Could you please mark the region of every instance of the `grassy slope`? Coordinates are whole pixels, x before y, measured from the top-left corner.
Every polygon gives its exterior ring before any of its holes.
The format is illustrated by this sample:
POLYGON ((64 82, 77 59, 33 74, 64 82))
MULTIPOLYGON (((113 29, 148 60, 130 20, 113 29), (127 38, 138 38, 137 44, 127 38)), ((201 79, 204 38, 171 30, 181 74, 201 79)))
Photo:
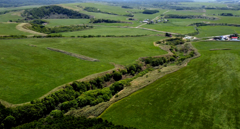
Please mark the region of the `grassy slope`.
POLYGON ((4 11, 17 10, 21 10, 33 8, 39 7, 42 5, 32 5, 28 6, 15 7, 1 8, 0 7, 0 12, 4 11))
POLYGON ((202 7, 203 5, 209 7, 227 7, 227 5, 225 4, 214 2, 181 2, 181 4, 176 6, 187 7, 202 7))
POLYGON ((226 13, 232 13, 234 15, 240 15, 240 11, 238 10, 217 10, 213 9, 215 10, 211 9, 210 10, 206 10, 206 14, 209 15, 213 15, 214 13, 217 17, 219 15, 217 14, 226 13))
POLYGON ((184 26, 176 25, 170 22, 171 23, 164 23, 148 24, 141 27, 152 29, 153 29, 161 31, 172 32, 176 33, 185 34, 190 33, 195 31, 194 27, 192 26, 184 26))
POLYGON ((16 29, 16 26, 19 24, 13 23, 0 23, 0 29, 1 27, 0 31, 0 35, 32 35, 29 33, 23 32, 16 29))
POLYGON ((23 19, 23 17, 15 15, 12 15, 15 13, 13 12, 9 13, 8 13, 0 15, 0 22, 9 22, 7 21, 12 20, 15 21, 13 20, 23 19))
POLYGON ((41 42, 36 42, 31 44, 33 44, 43 48, 47 47, 51 47, 60 49, 79 54, 84 55, 98 59, 102 62, 109 63, 109 62, 113 62, 117 64, 127 65, 133 63, 140 57, 149 56, 153 56, 157 55, 166 54, 166 52, 158 48, 153 46, 153 42, 164 38, 162 37, 154 36, 156 37, 148 37, 126 38, 86 38, 88 39, 81 38, 71 39, 71 38, 63 40, 61 39, 41 40, 41 42))
POLYGON ((166 13, 167 14, 171 14, 184 15, 200 15, 204 14, 203 10, 180 10, 174 11, 176 10, 172 10, 166 13))
POLYGON ((87 24, 91 21, 88 19, 44 19, 50 23, 45 26, 51 27, 58 26, 73 25, 83 24, 87 24))
POLYGON ((65 36, 70 36, 87 35, 135 35, 152 34, 158 34, 157 32, 145 30, 134 28, 124 28, 108 27, 96 27, 93 29, 86 30, 80 31, 69 32, 59 33, 65 36))
POLYGON ((116 103, 106 110, 101 117, 110 121, 116 124, 135 127, 140 129, 149 128, 187 128, 185 129, 194 128, 238 128, 239 124, 240 102, 239 98, 240 92, 239 84, 240 80, 239 78, 240 74, 239 72, 240 54, 239 52, 240 48, 238 42, 198 42, 193 45, 198 48, 202 56, 190 62, 188 66, 174 73, 168 75, 158 80, 147 87, 116 103), (208 51, 214 48, 229 48, 234 49, 229 51, 208 51))
POLYGON ((113 62, 124 65, 134 63, 140 56, 149 56, 165 54, 166 52, 158 48, 153 46, 153 42, 162 38, 160 37, 153 37, 147 38, 143 38, 102 38, 80 39, 61 39, 30 39, 8 40, 1 40, 0 47, 0 92, 1 90, 0 98, 11 103, 23 103, 40 97, 59 85, 82 78, 89 75, 114 68, 108 62, 113 62), (71 52, 77 53, 96 58, 100 60, 100 62, 93 62, 85 61, 60 53, 47 50, 46 47, 50 47, 57 48, 71 52), (27 44, 35 44, 39 47, 31 47, 27 44))
POLYGON ((224 26, 201 26, 203 27, 199 27, 199 31, 200 31, 199 35, 195 36, 198 37, 204 37, 215 36, 219 36, 228 34, 239 33, 240 31, 240 27, 224 26))

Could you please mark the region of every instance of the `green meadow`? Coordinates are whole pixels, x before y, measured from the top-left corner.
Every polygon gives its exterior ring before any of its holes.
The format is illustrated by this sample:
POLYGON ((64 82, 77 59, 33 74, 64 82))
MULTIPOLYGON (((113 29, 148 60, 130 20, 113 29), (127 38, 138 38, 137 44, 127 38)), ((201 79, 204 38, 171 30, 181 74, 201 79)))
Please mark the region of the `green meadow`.
POLYGON ((158 32, 146 30, 135 28, 128 28, 112 27, 100 26, 96 26, 92 29, 85 30, 79 31, 70 32, 58 33, 61 34, 64 36, 72 36, 89 35, 114 35, 118 36, 123 35, 143 35, 147 34, 148 35, 155 34, 159 34, 158 32))
POLYGON ((16 104, 30 101, 39 98, 56 87, 63 84, 80 79, 86 76, 114 68, 115 67, 109 63, 112 62, 118 64, 126 65, 134 63, 140 57, 161 55, 162 54, 166 54, 166 52, 157 47, 154 47, 153 42, 164 38, 162 37, 148 37, 150 38, 141 37, 139 38, 90 38, 86 39, 74 38, 60 38, 30 39, 6 40, 1 40, 0 47, 0 75, 5 75, 0 77, 0 92, 1 90, 0 99, 16 104), (57 52, 46 49, 48 47, 57 48, 63 50, 95 58, 100 60, 100 62, 94 62, 86 61, 57 52), (28 46, 29 44, 36 45, 37 47, 28 46))
POLYGON ((238 42, 198 42, 192 44, 197 48, 201 54, 201 57, 193 60, 184 68, 171 74, 165 76, 141 90, 138 91, 114 104, 107 109, 100 117, 116 124, 134 127, 141 129, 150 128, 162 128, 166 129, 175 128, 187 129, 192 128, 239 128, 238 120, 240 112, 240 102, 239 98, 240 92, 239 84, 240 80, 239 78, 240 74, 239 72, 240 54, 239 52, 240 48, 238 42), (208 51, 211 49, 215 49, 217 48, 228 48, 232 50, 208 51))
POLYGON ((202 6, 211 7, 227 7, 227 5, 222 3, 210 2, 182 2, 178 5, 175 6, 188 7, 197 7, 201 8, 202 6))
POLYGON ((16 26, 19 24, 15 23, 0 23, 0 29, 1 27, 0 31, 0 35, 32 35, 29 33, 20 31, 16 29, 16 26))
POLYGON ((200 34, 195 36, 198 37, 203 37, 216 36, 227 35, 235 33, 239 33, 240 31, 240 27, 224 26, 200 26, 202 27, 198 27, 200 33, 198 33, 200 34))
POLYGON ((9 22, 9 20, 10 20, 14 21, 19 19, 23 19, 23 17, 16 15, 13 14, 17 12, 10 12, 12 13, 8 13, 0 15, 0 22, 9 22))
POLYGON ((190 33, 195 32, 195 30, 193 26, 187 26, 175 25, 169 22, 170 23, 164 23, 148 24, 141 27, 152 29, 153 29, 161 31, 171 32, 176 33, 182 34, 186 34, 190 33))

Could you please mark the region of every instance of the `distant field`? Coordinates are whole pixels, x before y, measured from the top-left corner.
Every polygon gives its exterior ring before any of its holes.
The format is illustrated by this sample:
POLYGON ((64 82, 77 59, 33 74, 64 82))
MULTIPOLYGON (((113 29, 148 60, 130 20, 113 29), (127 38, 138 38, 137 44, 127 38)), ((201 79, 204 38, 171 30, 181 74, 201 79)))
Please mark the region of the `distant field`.
POLYGON ((227 23, 236 24, 240 24, 240 17, 231 17, 223 16, 219 16, 217 17, 221 19, 217 20, 211 21, 211 23, 227 23))
POLYGON ((29 33, 20 31, 16 29, 16 26, 19 24, 15 23, 0 23, 0 35, 32 35, 29 33))
POLYGON ((193 23, 202 22, 210 22, 213 20, 201 19, 168 19, 169 21, 169 23, 171 23, 175 25, 181 26, 185 26, 189 25, 193 23))
POLYGON ((158 23, 156 24, 150 24, 142 26, 142 27, 146 28, 153 29, 161 31, 171 32, 176 33, 183 34, 187 34, 193 32, 195 32, 195 30, 193 26, 178 26, 171 23, 158 23))
POLYGON ((223 26, 222 26, 201 26, 200 28, 199 26, 199 31, 200 31, 199 35, 195 36, 198 37, 202 37, 217 36, 225 35, 227 34, 240 33, 240 27, 223 26))
POLYGON ((240 76, 239 70, 240 56, 239 50, 240 50, 239 42, 199 42, 194 44, 194 45, 202 55, 198 58, 191 61, 188 66, 174 73, 167 75, 139 91, 125 98, 114 104, 101 115, 100 117, 116 124, 134 127, 141 129, 152 128, 162 128, 166 129, 179 128, 187 128, 185 129, 194 128, 235 128, 239 126, 238 122, 240 107, 239 97, 240 91, 239 84, 240 80, 239 76, 240 76), (233 50, 210 51, 208 50, 215 48, 229 48, 233 50))
POLYGON ((55 26, 59 26, 74 25, 83 24, 87 24, 91 21, 88 19, 44 19, 50 23, 45 26, 51 27, 55 26))
POLYGON ((43 6, 41 5, 30 5, 32 6, 28 6, 14 7, 4 8, 0 8, 0 12, 5 11, 17 10, 21 10, 33 8, 43 6))
POLYGON ((0 15, 0 22, 8 22, 9 20, 13 20, 14 21, 19 19, 23 19, 23 17, 16 15, 13 14, 17 12, 10 12, 12 13, 8 13, 0 15))
POLYGON ((227 7, 227 5, 225 4, 214 2, 181 2, 180 5, 176 5, 176 6, 187 7, 200 7, 201 9, 202 6, 211 7, 227 7))
POLYGON ((72 36, 89 35, 136 35, 153 34, 160 34, 157 32, 146 30, 134 28, 125 28, 109 27, 97 27, 97 26, 92 29, 80 31, 69 32, 59 33, 62 34, 64 36, 72 36))
POLYGON ((82 78, 88 75, 108 70, 114 68, 109 62, 125 65, 133 63, 140 57, 145 56, 153 56, 167 53, 166 52, 157 47, 153 47, 153 42, 164 38, 162 37, 151 37, 147 38, 143 37, 144 38, 94 38, 82 39, 76 38, 30 39, 6 40, 1 40, 0 47, 0 74, 5 76, 0 76, 0 92, 1 90, 0 99, 1 99, 14 104, 26 102, 40 97, 59 85, 82 78), (56 48, 95 58, 100 60, 100 62, 94 62, 84 61, 58 52, 54 52, 46 49, 46 47, 56 48), (37 45, 37 47, 31 47, 29 44, 37 45))
POLYGON ((183 10, 179 11, 181 10, 178 11, 172 10, 166 13, 167 14, 172 14, 185 15, 203 15, 204 13, 202 9, 198 10, 183 10))

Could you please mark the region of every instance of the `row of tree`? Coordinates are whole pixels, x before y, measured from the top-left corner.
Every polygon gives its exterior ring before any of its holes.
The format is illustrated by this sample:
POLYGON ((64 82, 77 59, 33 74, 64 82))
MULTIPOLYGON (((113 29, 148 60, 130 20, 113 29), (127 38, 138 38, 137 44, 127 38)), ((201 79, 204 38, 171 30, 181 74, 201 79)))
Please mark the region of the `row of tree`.
POLYGON ((92 19, 91 18, 90 23, 131 23, 132 25, 132 22, 128 22, 117 20, 103 19, 92 19))
POLYGON ((159 13, 159 10, 145 10, 144 9, 143 14, 152 14, 159 13))
POLYGON ((0 36, 0 39, 14 39, 27 38, 27 36, 23 35, 10 35, 8 36, 0 36))
POLYGON ((38 32, 49 34, 54 33, 67 32, 78 31, 82 30, 89 29, 93 28, 93 26, 85 25, 76 25, 66 26, 62 26, 50 27, 52 28, 48 27, 47 27, 43 25, 35 24, 31 23, 31 26, 27 28, 38 32))
POLYGON ((187 19, 205 19, 214 20, 218 20, 218 18, 214 17, 210 17, 199 15, 183 15, 173 14, 172 14, 165 15, 165 18, 172 18, 187 19))
POLYGON ((186 43, 185 42, 182 38, 168 38, 170 39, 167 39, 160 41, 155 42, 158 44, 173 45, 177 45, 186 43))

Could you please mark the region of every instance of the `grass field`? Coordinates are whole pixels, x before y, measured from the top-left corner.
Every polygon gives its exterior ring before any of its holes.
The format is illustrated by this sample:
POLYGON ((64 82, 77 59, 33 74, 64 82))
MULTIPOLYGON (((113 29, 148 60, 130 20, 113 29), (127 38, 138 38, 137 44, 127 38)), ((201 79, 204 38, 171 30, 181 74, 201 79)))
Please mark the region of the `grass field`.
POLYGON ((91 21, 88 19, 47 19, 45 20, 49 22, 50 23, 45 26, 51 27, 55 26, 59 26, 74 25, 83 24, 87 24, 91 21))
POLYGON ((141 27, 152 29, 153 29, 161 31, 171 32, 176 33, 183 34, 187 34, 193 32, 195 32, 195 30, 193 26, 183 26, 175 25, 170 22, 171 23, 162 23, 152 24, 148 24, 141 27))
POLYGON ((199 51, 202 54, 200 58, 195 59, 190 62, 188 66, 176 72, 163 77, 145 88, 114 104, 101 115, 100 117, 116 124, 135 127, 140 129, 151 128, 179 128, 183 129, 196 128, 239 128, 239 123, 238 119, 240 116, 240 102, 239 98, 240 92, 239 84, 240 80, 239 78, 240 74, 239 72, 240 54, 239 52, 240 48, 238 42, 199 42, 193 44, 199 51), (233 50, 210 51, 208 50, 215 48, 229 48, 233 50))
POLYGON ((30 5, 32 6, 27 6, 15 7, 1 8, 0 7, 0 12, 6 11, 17 10, 21 10, 33 8, 39 7, 42 5, 30 5))
POLYGON ((219 15, 217 14, 226 13, 232 13, 234 15, 240 15, 240 11, 238 10, 217 10, 209 9, 211 10, 206 10, 206 14, 209 15, 213 15, 214 13, 217 17, 219 15))
POLYGON ((200 10, 176 10, 178 11, 172 10, 166 13, 167 14, 171 14, 184 15, 203 15, 204 13, 202 9, 198 9, 200 10))
POLYGON ((197 7, 201 8, 202 6, 211 7, 227 7, 227 5, 222 3, 212 2, 181 2, 180 5, 176 5, 176 6, 187 7, 197 7))
POLYGON ((221 19, 217 20, 211 21, 211 23, 223 23, 236 24, 240 24, 240 17, 231 17, 223 16, 219 16, 217 17, 221 19))
POLYGON ((8 22, 9 20, 13 20, 14 21, 19 19, 23 19, 23 17, 16 15, 13 14, 16 12, 10 12, 12 13, 8 13, 0 15, 0 22, 8 22))
POLYGON ((16 29, 16 26, 19 24, 15 23, 0 23, 0 29, 1 27, 0 31, 0 35, 32 35, 29 33, 20 31, 16 29))
POLYGON ((80 31, 69 32, 59 33, 62 34, 64 36, 71 36, 88 35, 140 35, 149 34, 147 35, 152 34, 160 34, 157 32, 146 30, 134 28, 125 28, 111 27, 101 26, 97 26, 92 29, 80 31))
POLYGON ((199 35, 196 35, 196 37, 202 37, 217 36, 225 35, 229 34, 238 33, 240 32, 240 27, 224 26, 202 26, 200 27, 199 28, 199 33, 200 31, 199 35))
POLYGON ((109 63, 112 62, 125 65, 133 63, 140 57, 145 56, 151 56, 165 54, 166 52, 157 47, 152 46, 154 41, 162 39, 162 37, 151 37, 147 38, 143 37, 144 38, 97 38, 81 39, 77 38, 41 39, 29 39, 7 40, 1 40, 0 47, 0 76, 0 92, 1 90, 0 99, 1 99, 14 104, 26 102, 40 97, 48 92, 58 86, 84 77, 96 73, 108 70, 114 67, 109 63), (60 53, 47 50, 46 47, 58 48, 67 51, 76 53, 95 58, 100 60, 100 62, 95 62, 85 61, 60 53), (32 47, 27 44, 33 44, 38 46, 36 47, 32 47))

